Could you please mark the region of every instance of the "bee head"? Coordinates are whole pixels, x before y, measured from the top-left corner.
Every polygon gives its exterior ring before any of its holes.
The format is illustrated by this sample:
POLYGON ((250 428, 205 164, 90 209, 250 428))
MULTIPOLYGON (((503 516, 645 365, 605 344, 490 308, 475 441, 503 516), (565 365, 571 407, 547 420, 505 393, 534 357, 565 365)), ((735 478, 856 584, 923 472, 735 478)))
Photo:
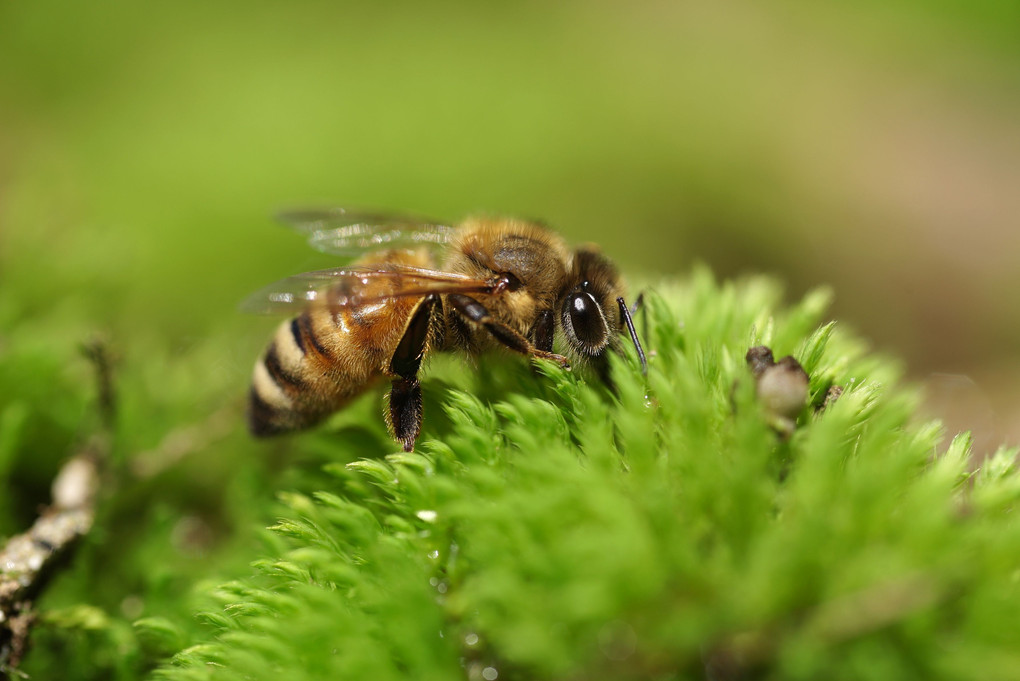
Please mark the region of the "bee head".
POLYGON ((580 251, 575 257, 575 275, 571 280, 572 286, 563 296, 559 311, 562 328, 567 341, 571 348, 580 355, 590 357, 600 357, 615 340, 618 321, 610 312, 613 308, 611 304, 616 287, 615 276, 615 272, 605 269, 613 267, 605 259, 590 251, 580 251))
POLYGON ((623 298, 624 290, 618 271, 611 261, 593 247, 583 247, 574 253, 570 283, 563 295, 559 307, 559 321, 568 345, 575 354, 592 362, 600 373, 607 377, 606 353, 608 349, 619 351, 621 344, 618 336, 625 325, 645 367, 644 354, 630 318, 630 312, 623 298))

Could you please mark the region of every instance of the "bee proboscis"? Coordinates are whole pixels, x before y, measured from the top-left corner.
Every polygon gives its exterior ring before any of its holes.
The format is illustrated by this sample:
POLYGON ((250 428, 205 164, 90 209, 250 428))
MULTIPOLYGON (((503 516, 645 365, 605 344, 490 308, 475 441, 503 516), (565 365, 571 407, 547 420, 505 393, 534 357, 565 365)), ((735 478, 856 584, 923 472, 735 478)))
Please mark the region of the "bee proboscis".
POLYGON ((390 431, 406 452, 412 450, 420 432, 423 413, 419 372, 423 359, 433 352, 461 349, 474 356, 497 346, 569 368, 572 361, 589 365, 608 381, 607 351, 621 349, 620 333, 626 328, 644 368, 645 360, 615 266, 593 245, 570 251, 558 235, 537 223, 513 219, 470 218, 455 228, 428 220, 337 209, 284 213, 281 220, 306 234, 314 248, 347 257, 362 255, 351 265, 292 276, 251 296, 244 306, 251 311, 290 313, 255 366, 248 406, 248 426, 255 436, 267 436, 310 427, 340 409, 380 379, 391 380, 385 419, 390 431), (557 338, 566 355, 552 352, 557 338))

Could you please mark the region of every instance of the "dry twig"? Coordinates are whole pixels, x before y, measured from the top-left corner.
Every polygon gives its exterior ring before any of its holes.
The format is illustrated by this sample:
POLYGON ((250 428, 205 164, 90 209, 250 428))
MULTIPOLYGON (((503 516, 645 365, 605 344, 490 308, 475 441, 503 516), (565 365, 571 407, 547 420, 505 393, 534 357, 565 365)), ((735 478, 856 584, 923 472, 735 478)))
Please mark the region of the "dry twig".
POLYGON ((76 454, 63 465, 52 485, 52 504, 46 508, 28 531, 12 537, 0 551, 0 679, 15 673, 27 649, 29 632, 34 619, 32 603, 39 594, 59 557, 64 556, 77 539, 85 535, 91 528, 94 516, 94 503, 101 465, 108 456, 115 409, 109 354, 105 345, 97 341, 83 347, 83 352, 94 365, 99 390, 98 405, 103 428, 76 454))

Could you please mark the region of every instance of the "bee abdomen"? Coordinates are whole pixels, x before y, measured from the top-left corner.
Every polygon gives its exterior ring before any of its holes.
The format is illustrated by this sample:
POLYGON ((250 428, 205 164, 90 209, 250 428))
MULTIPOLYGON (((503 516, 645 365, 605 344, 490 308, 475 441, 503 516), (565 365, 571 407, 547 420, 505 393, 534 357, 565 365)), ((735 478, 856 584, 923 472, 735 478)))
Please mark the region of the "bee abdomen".
POLYGON ((299 317, 294 317, 289 324, 289 329, 295 346, 303 356, 306 352, 302 334, 303 334, 299 317))
POLYGON ((283 365, 276 342, 273 342, 269 347, 262 361, 271 380, 288 395, 296 394, 305 388, 305 383, 294 369, 283 365))
POLYGON ((249 430, 256 437, 267 437, 294 429, 288 426, 285 411, 271 405, 261 397, 255 384, 250 388, 247 413, 249 430))
POLYGON ((305 340, 296 319, 281 325, 265 353, 255 366, 250 390, 247 410, 249 430, 255 436, 265 437, 310 426, 322 419, 316 411, 308 409, 304 399, 308 386, 302 377, 306 371, 305 340))

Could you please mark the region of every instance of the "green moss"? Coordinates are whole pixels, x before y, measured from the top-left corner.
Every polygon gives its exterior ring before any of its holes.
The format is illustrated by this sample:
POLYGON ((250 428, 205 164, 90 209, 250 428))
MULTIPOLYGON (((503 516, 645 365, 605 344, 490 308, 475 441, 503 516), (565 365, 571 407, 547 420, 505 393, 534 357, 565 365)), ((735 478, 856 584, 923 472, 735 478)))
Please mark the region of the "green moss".
MULTIPOLYGON (((852 678, 1016 678, 1020 664, 1020 593, 1015 580, 1020 559, 1020 529, 1012 511, 1020 492, 1013 451, 1003 451, 970 474, 967 435, 943 444, 939 425, 914 421, 916 397, 895 386, 898 369, 822 318, 827 296, 814 293, 788 311, 779 309, 779 288, 766 279, 719 285, 703 270, 686 282, 651 292, 639 321, 650 356, 648 378, 641 377, 633 352, 614 362, 616 395, 544 363, 531 373, 517 360, 493 358, 468 375, 460 362, 437 360, 429 373, 425 430, 417 453, 376 456, 398 448, 383 437, 375 407, 338 417, 331 432, 301 436, 291 445, 306 451, 295 475, 265 486, 282 490, 277 518, 260 549, 239 541, 215 565, 219 574, 236 576, 220 586, 194 582, 187 599, 162 604, 125 631, 126 616, 56 619, 42 640, 52 653, 83 629, 106 631, 105 651, 116 642, 134 661, 100 658, 80 679, 117 667, 129 679, 178 645, 182 649, 154 673, 158 679, 412 679, 491 678, 494 669, 501 679, 852 678), (758 342, 795 354, 811 374, 811 397, 819 405, 830 384, 846 387, 841 399, 822 412, 806 407, 790 440, 776 437, 754 399, 742 354, 758 342), (250 560, 252 572, 232 567, 250 560)), ((242 516, 270 518, 270 490, 263 488, 258 507, 242 516)))

